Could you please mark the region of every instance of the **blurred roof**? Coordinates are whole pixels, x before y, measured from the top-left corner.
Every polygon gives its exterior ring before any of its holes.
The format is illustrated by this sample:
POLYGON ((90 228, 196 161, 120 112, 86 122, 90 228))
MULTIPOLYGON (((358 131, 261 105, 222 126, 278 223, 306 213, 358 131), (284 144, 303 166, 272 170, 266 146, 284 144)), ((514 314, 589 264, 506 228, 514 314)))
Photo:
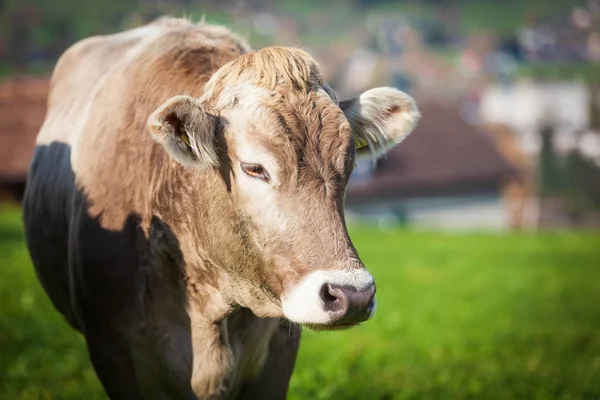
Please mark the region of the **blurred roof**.
POLYGON ((46 100, 49 89, 49 78, 19 77, 0 81, 0 183, 15 183, 24 181, 34 149, 36 136, 43 122, 46 109, 46 100))
POLYGON ((353 183, 348 189, 348 203, 385 198, 402 197, 415 197, 474 193, 488 191, 499 190, 505 178, 518 174, 500 154, 489 136, 466 122, 461 117, 458 105, 433 102, 418 104, 422 115, 420 123, 413 133, 400 145, 390 151, 386 157, 379 161, 375 173, 371 179, 353 183))

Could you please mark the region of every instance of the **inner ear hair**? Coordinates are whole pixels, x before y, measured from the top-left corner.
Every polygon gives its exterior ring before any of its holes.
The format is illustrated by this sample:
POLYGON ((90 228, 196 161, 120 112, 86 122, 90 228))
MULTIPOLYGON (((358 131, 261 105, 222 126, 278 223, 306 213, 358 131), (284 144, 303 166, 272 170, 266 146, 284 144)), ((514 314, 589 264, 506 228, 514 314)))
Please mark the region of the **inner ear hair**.
POLYGON ((375 158, 379 157, 404 140, 411 132, 419 121, 420 114, 413 98, 407 94, 394 88, 386 87, 369 89, 358 97, 340 102, 340 107, 344 112, 352 128, 354 138, 356 143, 357 153, 366 155, 370 153, 375 158))
POLYGON ((181 119, 185 117, 185 113, 179 117, 174 111, 165 116, 165 123, 169 124, 172 127, 174 134, 178 136, 188 147, 192 147, 186 128, 186 123, 181 119))
POLYGON ((204 111, 202 104, 198 100, 188 96, 176 96, 166 101, 148 118, 148 128, 153 139, 160 143, 170 154, 178 162, 185 166, 197 168, 205 168, 218 165, 218 158, 215 147, 215 117, 204 111))

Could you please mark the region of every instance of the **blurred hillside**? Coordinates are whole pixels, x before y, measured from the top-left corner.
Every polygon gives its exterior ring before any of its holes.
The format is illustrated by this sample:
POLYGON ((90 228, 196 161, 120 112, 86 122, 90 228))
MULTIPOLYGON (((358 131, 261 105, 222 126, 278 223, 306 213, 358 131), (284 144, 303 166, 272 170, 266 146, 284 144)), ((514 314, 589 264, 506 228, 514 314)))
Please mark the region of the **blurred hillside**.
MULTIPOLYGON (((0 70, 2 74, 27 73, 41 73, 50 71, 60 53, 77 40, 93 35, 110 33, 138 26, 162 15, 185 16, 198 21, 204 15, 209 22, 224 24, 250 39, 256 48, 271 44, 300 45, 317 54, 325 65, 334 66, 338 58, 347 58, 357 48, 365 48, 392 56, 420 47, 427 47, 440 57, 439 62, 454 62, 453 57, 467 46, 480 53, 496 45, 504 48, 519 60, 522 56, 517 40, 519 35, 527 36, 527 30, 534 29, 538 23, 569 15, 578 2, 573 0, 509 0, 501 2, 464 0, 395 1, 391 0, 343 0, 332 2, 293 0, 279 1, 267 0, 89 0, 84 2, 73 0, 3 0, 0 4, 0 70)), ((573 16, 583 20, 589 16, 573 16)), ((596 48, 592 57, 598 57, 596 48)), ((333 75, 334 67, 328 70, 333 75)))

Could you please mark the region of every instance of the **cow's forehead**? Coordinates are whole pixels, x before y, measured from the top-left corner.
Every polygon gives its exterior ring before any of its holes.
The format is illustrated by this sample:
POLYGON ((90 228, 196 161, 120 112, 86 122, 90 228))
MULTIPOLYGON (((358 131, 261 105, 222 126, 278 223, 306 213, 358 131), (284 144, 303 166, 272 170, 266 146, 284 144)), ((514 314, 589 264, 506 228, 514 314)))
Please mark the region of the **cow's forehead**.
POLYGON ((261 96, 259 101, 240 100, 235 107, 223 111, 227 120, 228 134, 232 136, 235 152, 248 155, 248 150, 240 147, 252 145, 258 153, 266 152, 274 156, 283 171, 287 171, 291 174, 296 174, 299 168, 306 171, 318 171, 322 174, 327 174, 327 171, 344 174, 349 170, 353 157, 353 148, 351 129, 345 116, 335 101, 328 94, 321 90, 308 92, 272 91, 267 96, 261 96))
POLYGON ((205 99, 211 104, 230 105, 231 96, 222 96, 226 92, 231 92, 231 89, 250 85, 273 91, 279 89, 291 91, 306 91, 322 87, 324 83, 317 64, 309 54, 299 49, 280 47, 267 47, 254 52, 245 53, 234 60, 224 65, 210 78, 205 87, 205 99))
POLYGON ((246 89, 246 96, 239 96, 235 102, 235 106, 222 111, 233 133, 256 136, 267 141, 279 142, 283 140, 295 142, 302 147, 333 142, 339 145, 351 141, 351 131, 348 121, 336 102, 323 90, 306 92, 298 91, 269 91, 258 87, 251 91, 246 89))

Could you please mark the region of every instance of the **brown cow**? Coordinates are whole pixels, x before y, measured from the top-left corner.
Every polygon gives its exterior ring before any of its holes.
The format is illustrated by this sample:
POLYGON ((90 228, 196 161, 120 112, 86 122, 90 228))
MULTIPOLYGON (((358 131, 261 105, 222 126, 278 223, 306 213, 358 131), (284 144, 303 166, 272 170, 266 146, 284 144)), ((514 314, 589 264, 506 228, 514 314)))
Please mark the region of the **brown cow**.
POLYGON ((84 333, 92 363, 108 395, 114 399, 158 399, 285 398, 299 343, 300 324, 318 330, 347 328, 370 318, 374 308, 375 283, 361 262, 346 230, 343 208, 345 188, 355 163, 356 143, 369 143, 359 150, 378 156, 400 142, 413 129, 419 115, 412 98, 394 88, 371 89, 353 100, 338 102, 335 93, 323 82, 317 65, 307 53, 293 48, 272 47, 254 51, 225 28, 175 19, 162 19, 146 26, 114 35, 89 38, 74 45, 62 55, 54 72, 47 116, 38 138, 24 200, 24 216, 29 250, 38 275, 54 305, 74 328, 84 333))

